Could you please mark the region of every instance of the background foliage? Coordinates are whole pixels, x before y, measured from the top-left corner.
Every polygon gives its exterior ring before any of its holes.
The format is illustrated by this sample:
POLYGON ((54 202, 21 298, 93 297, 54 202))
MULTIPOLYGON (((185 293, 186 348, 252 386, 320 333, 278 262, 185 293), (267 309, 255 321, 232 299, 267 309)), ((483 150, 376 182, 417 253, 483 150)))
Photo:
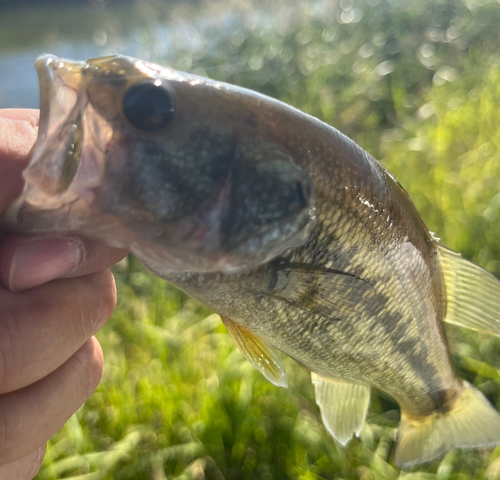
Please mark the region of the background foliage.
MULTIPOLYGON (((33 28, 43 44, 63 48, 69 35, 82 45, 89 37, 100 53, 122 50, 182 69, 245 86, 278 98, 316 116, 347 134, 380 160, 399 178, 429 226, 447 244, 500 276, 500 48, 500 3, 487 0, 342 0, 338 2, 277 2, 273 4, 238 2, 129 2, 105 7, 93 1, 90 20, 84 15, 73 30, 74 16, 66 7, 43 7, 53 32, 40 25, 34 5, 24 10, 26 30, 14 35, 8 25, 18 10, 8 10, 0 18, 0 48, 15 54, 16 43, 33 43, 33 28), (127 34, 133 24, 133 42, 127 34)), ((398 415, 397 405, 385 396, 373 395, 367 427, 345 450, 331 440, 321 424, 307 370, 286 359, 290 388, 286 390, 273 387, 241 357, 217 316, 162 281, 151 276, 132 258, 116 266, 119 306, 107 326, 97 335, 105 351, 106 367, 103 382, 93 396, 52 441, 38 480, 70 478, 74 480, 255 479, 487 479, 500 479, 500 447, 492 452, 452 452, 428 466, 400 474, 391 461, 398 415)), ((451 328, 448 332, 458 373, 482 390, 496 407, 500 407, 500 341, 451 328)))

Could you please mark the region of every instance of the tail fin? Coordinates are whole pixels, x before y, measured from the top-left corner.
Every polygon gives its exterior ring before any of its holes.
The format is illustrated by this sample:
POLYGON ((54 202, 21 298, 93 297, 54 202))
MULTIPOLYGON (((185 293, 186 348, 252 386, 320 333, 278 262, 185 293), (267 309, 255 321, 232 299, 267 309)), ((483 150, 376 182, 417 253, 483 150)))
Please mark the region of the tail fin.
POLYGON ((465 390, 454 402, 451 409, 445 413, 435 413, 420 420, 408 418, 402 413, 395 455, 395 463, 402 468, 407 468, 415 464, 429 462, 452 448, 481 448, 494 446, 500 444, 500 416, 479 391, 467 384, 465 390))

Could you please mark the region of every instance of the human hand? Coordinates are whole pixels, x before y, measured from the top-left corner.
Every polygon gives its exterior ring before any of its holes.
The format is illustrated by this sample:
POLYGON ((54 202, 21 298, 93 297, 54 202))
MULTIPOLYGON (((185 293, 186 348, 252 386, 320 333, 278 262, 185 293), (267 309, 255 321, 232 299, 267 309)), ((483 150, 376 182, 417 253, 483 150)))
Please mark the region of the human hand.
MULTIPOLYGON (((0 225, 0 480, 29 480, 36 475, 43 461, 46 443, 95 390, 101 378, 103 361, 100 345, 93 335, 109 318, 115 306, 116 296, 114 280, 108 267, 122 259, 129 252, 107 247, 74 235, 39 235, 7 234, 0 225)), ((28 163, 36 136, 38 112, 34 110, 0 110, 0 215, 23 189, 22 170, 28 163)))

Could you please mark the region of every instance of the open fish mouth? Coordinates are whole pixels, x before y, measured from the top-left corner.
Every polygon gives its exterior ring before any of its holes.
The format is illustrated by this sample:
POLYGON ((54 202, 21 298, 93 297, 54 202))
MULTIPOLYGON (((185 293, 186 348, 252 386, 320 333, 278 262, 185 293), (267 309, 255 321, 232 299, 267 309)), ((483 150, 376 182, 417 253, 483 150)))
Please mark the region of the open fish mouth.
POLYGON ((53 55, 42 55, 35 63, 39 78, 40 92, 40 115, 38 136, 30 166, 24 173, 26 180, 47 194, 52 195, 60 195, 68 189, 75 176, 79 166, 83 149, 82 112, 80 105, 84 100, 80 94, 83 62, 76 63, 60 59, 53 55))
POLYGON ((54 55, 46 54, 39 57, 35 63, 39 79, 40 95, 40 108, 39 141, 43 141, 49 135, 50 131, 56 128, 58 124, 64 122, 75 108, 78 98, 78 92, 81 85, 82 69, 85 65, 85 62, 73 62, 61 59, 54 55))
POLYGON ((89 108, 82 73, 87 66, 86 62, 74 62, 46 54, 39 57, 35 63, 39 79, 40 91, 40 113, 38 137, 30 164, 23 174, 31 189, 31 202, 52 210, 74 201, 78 196, 90 202, 93 198, 88 187, 91 183, 95 188, 102 179, 102 173, 104 166, 104 156, 98 157, 98 148, 111 134, 110 128, 96 115, 88 113, 89 108))

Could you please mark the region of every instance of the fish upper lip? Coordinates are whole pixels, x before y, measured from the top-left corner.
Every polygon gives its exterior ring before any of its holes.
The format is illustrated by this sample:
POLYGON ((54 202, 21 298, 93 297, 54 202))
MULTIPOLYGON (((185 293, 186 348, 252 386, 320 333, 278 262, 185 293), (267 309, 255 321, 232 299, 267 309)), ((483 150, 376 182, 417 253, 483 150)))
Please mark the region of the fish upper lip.
POLYGON ((76 62, 69 60, 60 58, 51 54, 43 54, 34 62, 39 76, 45 78, 58 78, 68 87, 76 90, 80 87, 82 70, 88 66, 87 62, 82 61, 76 62))

